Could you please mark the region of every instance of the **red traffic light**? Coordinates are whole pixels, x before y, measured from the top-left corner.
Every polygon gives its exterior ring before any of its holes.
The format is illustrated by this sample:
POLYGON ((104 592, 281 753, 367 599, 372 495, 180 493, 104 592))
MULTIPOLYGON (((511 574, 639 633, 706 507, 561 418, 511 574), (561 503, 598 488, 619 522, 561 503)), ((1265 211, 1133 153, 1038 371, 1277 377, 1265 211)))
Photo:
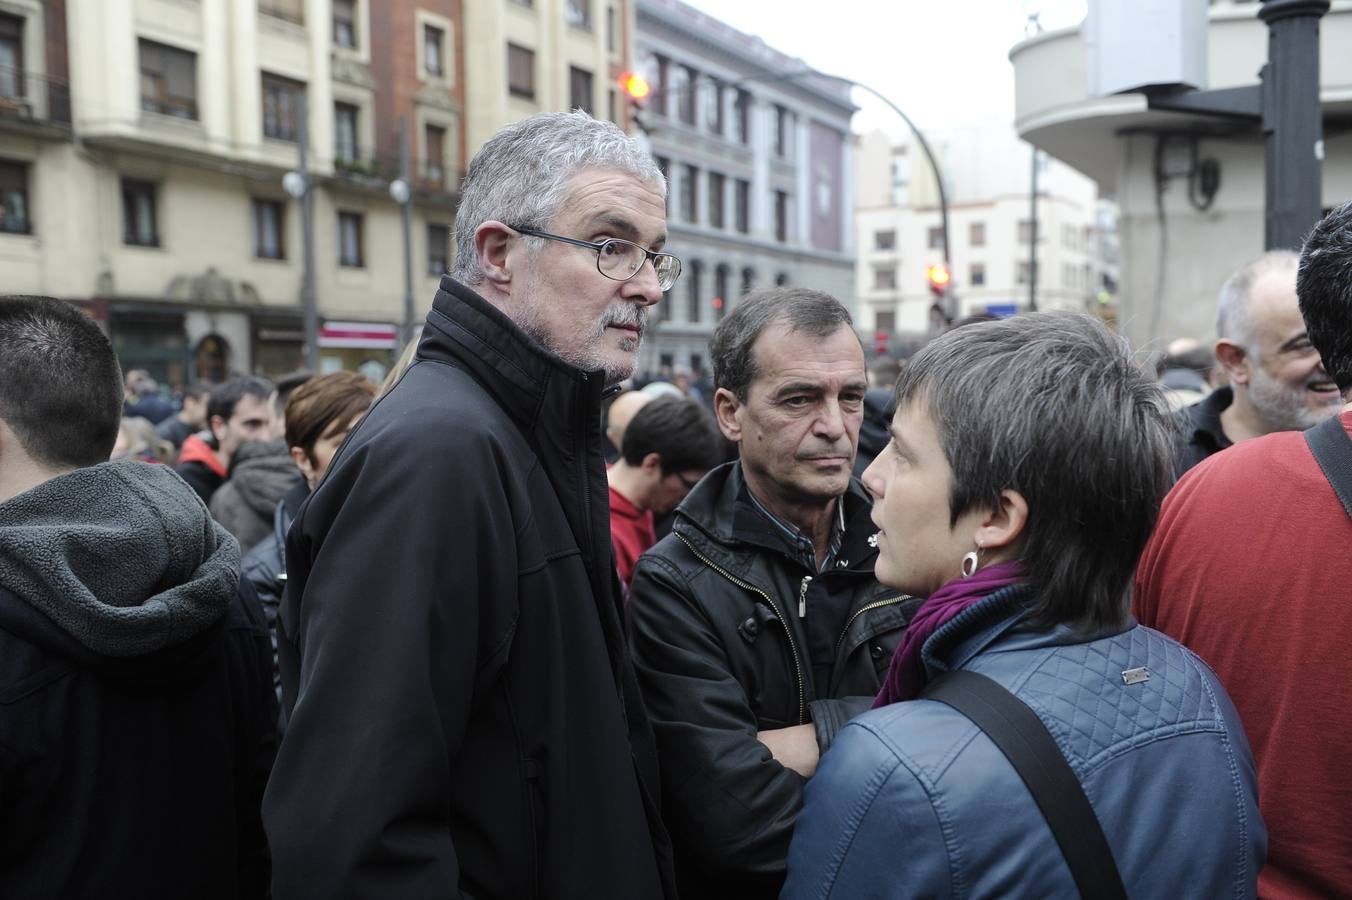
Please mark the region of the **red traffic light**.
POLYGON ((951 275, 946 265, 938 264, 927 267, 926 276, 931 291, 937 295, 945 294, 951 282, 951 275))
POLYGON ((722 297, 714 297, 712 300, 712 306, 714 310, 722 310, 724 306, 724 301, 722 297))
POLYGON ((646 99, 651 93, 651 88, 647 80, 637 73, 629 70, 621 75, 619 81, 620 87, 631 100, 640 102, 646 99))

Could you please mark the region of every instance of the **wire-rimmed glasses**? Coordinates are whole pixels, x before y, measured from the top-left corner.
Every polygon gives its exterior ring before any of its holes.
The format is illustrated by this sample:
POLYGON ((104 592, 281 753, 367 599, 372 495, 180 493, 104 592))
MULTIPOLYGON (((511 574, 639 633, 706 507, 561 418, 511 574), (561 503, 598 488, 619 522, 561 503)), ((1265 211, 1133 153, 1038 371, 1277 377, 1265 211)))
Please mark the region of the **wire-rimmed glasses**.
POLYGON ((645 261, 652 261, 660 289, 665 292, 671 289, 679 276, 682 266, 680 259, 670 254, 652 251, 630 241, 614 238, 593 242, 562 236, 530 228, 514 227, 515 230, 523 234, 561 242, 591 249, 597 253, 597 269, 603 275, 615 281, 627 281, 638 273, 645 261))

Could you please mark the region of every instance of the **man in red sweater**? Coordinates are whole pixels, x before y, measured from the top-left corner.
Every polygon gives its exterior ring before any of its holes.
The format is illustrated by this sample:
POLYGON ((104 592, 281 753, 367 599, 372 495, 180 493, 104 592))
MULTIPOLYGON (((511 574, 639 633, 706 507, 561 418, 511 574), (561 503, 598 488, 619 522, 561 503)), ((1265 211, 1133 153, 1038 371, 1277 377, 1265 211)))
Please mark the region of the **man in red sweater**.
POLYGON ((655 543, 654 515, 662 515, 674 508, 709 469, 721 462, 719 440, 712 418, 697 400, 677 398, 660 398, 647 403, 633 416, 623 434, 620 457, 608 471, 611 535, 620 576, 627 590, 637 558, 655 543))
MULTIPOLYGON (((1346 896, 1352 893, 1352 781, 1345 762, 1352 740, 1352 711, 1346 700, 1352 677, 1352 590, 1352 520, 1299 432, 1279 432, 1246 441, 1204 461, 1185 475, 1165 500, 1158 525, 1139 564, 1134 602, 1137 618, 1185 643, 1213 666, 1238 709, 1258 764, 1260 808, 1269 830, 1269 853, 1258 887, 1262 897, 1299 898, 1346 896)), ((1352 206, 1350 202, 1326 217, 1308 237, 1299 264, 1298 295, 1309 338, 1346 401, 1352 398, 1352 206)), ((1352 402, 1339 414, 1342 426, 1352 434, 1352 402)))

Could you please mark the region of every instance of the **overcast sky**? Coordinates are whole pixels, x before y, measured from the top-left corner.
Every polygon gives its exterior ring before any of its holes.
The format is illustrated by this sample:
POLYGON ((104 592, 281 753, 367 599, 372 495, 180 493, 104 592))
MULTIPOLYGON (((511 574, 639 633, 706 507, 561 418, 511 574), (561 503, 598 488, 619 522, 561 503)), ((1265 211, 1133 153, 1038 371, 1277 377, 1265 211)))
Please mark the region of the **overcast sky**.
MULTIPOLYGON (((1039 13, 1042 26, 1049 29, 1079 24, 1084 15, 1087 0, 834 0, 828 4, 802 0, 684 0, 691 5, 828 74, 841 75, 869 85, 894 101, 923 129, 992 121, 1013 122, 1013 76, 1008 51, 1023 36, 1030 11, 1039 13)), ((889 109, 858 90, 854 100, 862 109, 853 122, 856 132, 880 128, 901 137, 906 128, 889 109)))

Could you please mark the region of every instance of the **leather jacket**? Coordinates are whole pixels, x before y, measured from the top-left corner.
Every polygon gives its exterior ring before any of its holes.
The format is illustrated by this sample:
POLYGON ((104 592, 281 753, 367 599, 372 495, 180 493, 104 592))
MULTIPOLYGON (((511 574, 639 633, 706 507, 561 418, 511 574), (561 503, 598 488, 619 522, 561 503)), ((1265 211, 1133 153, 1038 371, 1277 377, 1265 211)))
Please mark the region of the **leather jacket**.
POLYGON ((641 557, 636 567, 628 610, 632 653, 658 740, 664 810, 676 853, 678 883, 683 897, 773 897, 782 883, 789 841, 802 798, 804 778, 777 763, 755 736, 758 731, 812 723, 822 752, 845 721, 869 708, 918 600, 878 585, 872 573, 877 551, 867 541, 876 531, 869 519, 870 499, 856 479, 842 497, 845 527, 836 560, 823 572, 812 572, 745 526, 748 502, 738 461, 711 471, 678 508, 672 533, 641 557), (804 618, 825 603, 846 610, 827 684, 814 684, 804 618))

